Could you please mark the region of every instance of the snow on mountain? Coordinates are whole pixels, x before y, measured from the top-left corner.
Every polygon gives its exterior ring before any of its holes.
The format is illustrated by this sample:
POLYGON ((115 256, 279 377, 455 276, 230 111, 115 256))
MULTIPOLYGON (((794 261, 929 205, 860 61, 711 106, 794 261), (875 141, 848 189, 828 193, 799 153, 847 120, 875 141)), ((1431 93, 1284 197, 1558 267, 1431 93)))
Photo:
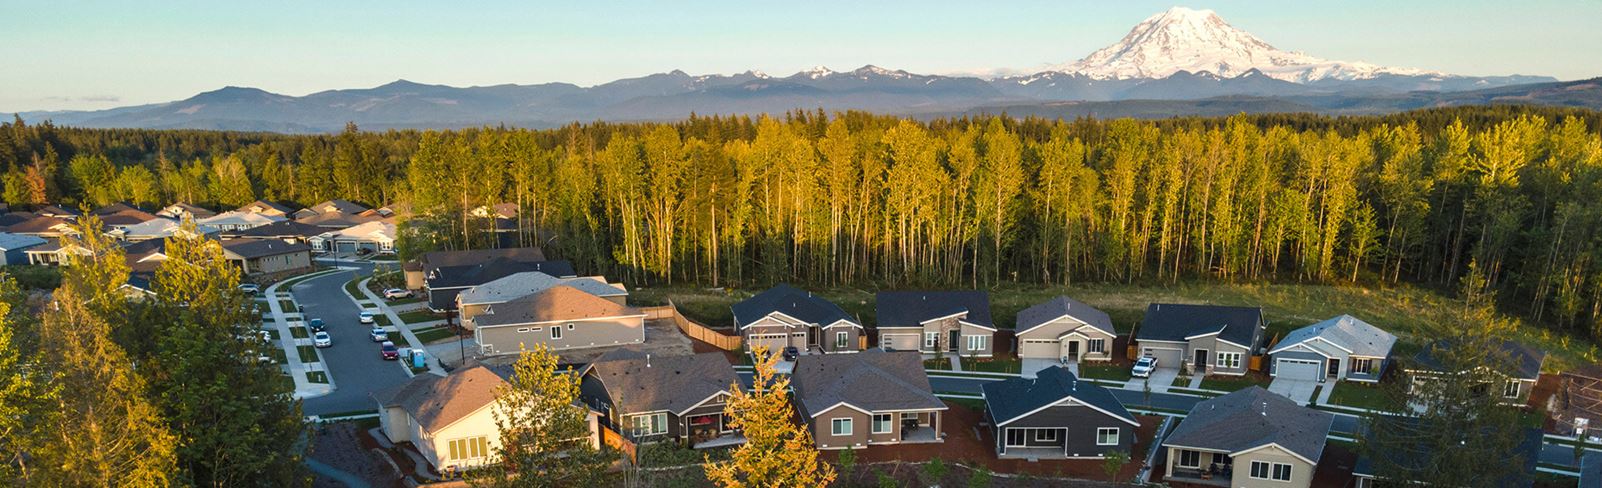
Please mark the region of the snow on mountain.
POLYGON ((1103 79, 1164 78, 1181 71, 1195 73, 1208 72, 1228 79, 1255 69, 1272 78, 1301 83, 1327 79, 1346 80, 1371 79, 1381 75, 1421 76, 1445 74, 1416 69, 1384 67, 1368 63, 1326 60, 1299 52, 1281 50, 1243 30, 1233 27, 1212 11, 1175 7, 1148 18, 1137 25, 1119 42, 1099 50, 1076 62, 1050 67, 1051 70, 1103 79))

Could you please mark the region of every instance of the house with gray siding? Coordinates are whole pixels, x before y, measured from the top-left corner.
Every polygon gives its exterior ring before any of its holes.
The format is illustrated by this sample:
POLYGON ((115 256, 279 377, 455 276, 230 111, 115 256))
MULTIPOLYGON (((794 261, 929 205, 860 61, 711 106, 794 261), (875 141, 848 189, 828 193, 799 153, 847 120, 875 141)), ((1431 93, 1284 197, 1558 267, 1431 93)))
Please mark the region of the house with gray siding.
POLYGON ((1301 406, 1290 400, 1256 386, 1197 403, 1162 444, 1166 461, 1163 468, 1166 481, 1229 487, 1262 488, 1305 488, 1311 486, 1333 421, 1333 414, 1301 406))
POLYGON ((1602 454, 1596 453, 1589 453, 1582 459, 1579 480, 1579 488, 1602 488, 1602 454))
POLYGON ((565 350, 636 344, 645 342, 645 313, 637 309, 619 304, 565 285, 559 285, 531 295, 491 305, 469 320, 462 320, 463 327, 472 331, 483 355, 515 354, 542 343, 558 354, 565 350))
POLYGON ((1115 451, 1130 454, 1140 422, 1105 388, 1090 382, 1081 381, 1064 367, 1052 366, 1038 372, 1034 379, 1018 378, 986 383, 981 387, 986 407, 985 414, 991 425, 997 455, 1001 458, 1050 459, 1100 459, 1115 451))
MULTIPOLYGON (((1495 365, 1496 371, 1491 371, 1491 376, 1498 379, 1491 384, 1483 385, 1483 394, 1498 396, 1503 403, 1510 405, 1525 405, 1539 378, 1546 356, 1546 352, 1512 341, 1498 341, 1485 352, 1487 364, 1495 365)), ((1422 384, 1444 375, 1464 373, 1460 371, 1449 371, 1452 367, 1448 366, 1450 351, 1457 347, 1453 340, 1439 340, 1428 345, 1417 353, 1406 370, 1410 379, 1409 387, 1416 391, 1422 384)))
POLYGON ((857 354, 820 354, 799 356, 791 377, 797 409, 819 449, 854 449, 877 445, 944 442, 942 415, 948 408, 933 392, 923 366, 921 355, 915 352, 888 352, 878 349, 870 349, 857 354))
POLYGON ((876 328, 881 349, 896 351, 917 351, 927 354, 941 353, 956 354, 965 357, 992 357, 994 352, 994 335, 997 329, 991 318, 989 296, 983 291, 887 291, 876 294, 876 328))
POLYGON ((1396 341, 1396 336, 1349 315, 1341 315, 1290 332, 1269 351, 1272 377, 1319 382, 1347 380, 1374 384, 1379 381, 1389 361, 1391 350, 1396 341))
POLYGON ((35 236, 0 232, 0 265, 16 265, 31 264, 28 256, 26 250, 44 245, 48 242, 42 238, 35 236))
POLYGON ((751 352, 761 346, 771 353, 781 353, 787 347, 796 347, 802 354, 817 353, 857 353, 864 330, 860 322, 831 301, 787 284, 780 284, 731 306, 736 327, 751 352))
POLYGON ((534 294, 556 286, 565 285, 625 306, 628 292, 622 283, 609 283, 601 276, 559 278, 539 271, 528 271, 516 273, 469 288, 457 295, 457 309, 462 320, 469 320, 492 305, 534 294))
POLYGON ((738 431, 730 426, 730 419, 724 412, 726 404, 738 379, 732 366, 721 353, 705 353, 688 356, 653 355, 634 348, 620 348, 602 355, 581 370, 580 401, 601 415, 602 424, 639 443, 671 441, 697 448, 737 445, 744 442, 738 431))
POLYGON ((1188 368, 1194 374, 1243 375, 1248 371, 1250 357, 1257 352, 1265 337, 1265 327, 1260 308, 1253 307, 1177 304, 1150 304, 1135 333, 1135 338, 1141 355, 1157 358, 1159 368, 1188 368))
POLYGON ((1015 329, 1018 346, 1018 354, 1021 359, 1040 359, 1057 361, 1066 364, 1082 361, 1112 361, 1113 344, 1117 334, 1109 316, 1104 312, 1066 296, 1059 296, 1018 312, 1015 329))
MULTIPOLYGON (((1373 457, 1366 455, 1359 455, 1352 467, 1353 488, 1369 488, 1404 485, 1431 486, 1428 482, 1432 470, 1439 470, 1428 465, 1430 459, 1417 453, 1429 451, 1433 446, 1421 445, 1414 447, 1385 452, 1385 467, 1373 457), (1389 483, 1382 471, 1393 473, 1411 473, 1405 483, 1389 483)), ((1499 453, 1497 461, 1514 465, 1518 468, 1499 481, 1483 482, 1474 486, 1502 488, 1531 488, 1538 476, 1538 467, 1544 439, 1544 433, 1539 428, 1526 428, 1519 432, 1518 443, 1511 452, 1499 453)), ((1587 486, 1582 464, 1579 488, 1602 488, 1602 480, 1587 486)), ((1462 435, 1462 442, 1474 442, 1475 435, 1462 435)))

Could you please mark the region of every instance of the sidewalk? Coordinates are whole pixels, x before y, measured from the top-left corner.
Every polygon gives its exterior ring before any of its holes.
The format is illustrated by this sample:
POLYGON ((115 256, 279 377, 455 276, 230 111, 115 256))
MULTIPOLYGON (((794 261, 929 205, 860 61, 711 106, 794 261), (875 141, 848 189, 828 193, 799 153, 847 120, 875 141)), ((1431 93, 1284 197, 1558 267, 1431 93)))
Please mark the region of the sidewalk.
MULTIPOLYGON (((372 279, 370 276, 358 282, 357 288, 365 297, 365 301, 369 302, 389 319, 391 326, 386 328, 401 333, 412 347, 427 350, 425 346, 410 329, 388 305, 386 301, 371 291, 366 285, 372 279)), ((446 373, 439 363, 439 358, 430 353, 428 358, 427 365, 429 371, 442 376, 446 373)), ((353 301, 363 308, 369 308, 361 305, 362 300, 352 296, 353 301)), ((408 372, 410 375, 410 368, 405 368, 408 372)))
MULTIPOLYGON (((286 363, 282 366, 287 369, 295 385, 294 398, 303 399, 326 395, 334 391, 334 378, 325 370, 323 362, 305 363, 300 360, 297 345, 311 345, 311 339, 295 339, 290 330, 290 322, 303 323, 303 316, 297 312, 287 312, 281 309, 279 299, 287 299, 294 303, 293 294, 286 290, 280 294, 277 289, 287 280, 282 280, 270 286, 263 291, 273 323, 279 334, 279 346, 285 353, 286 363), (307 372, 323 371, 328 380, 326 384, 312 383, 307 377, 307 372)), ((296 277, 318 275, 335 272, 330 269, 296 277)))

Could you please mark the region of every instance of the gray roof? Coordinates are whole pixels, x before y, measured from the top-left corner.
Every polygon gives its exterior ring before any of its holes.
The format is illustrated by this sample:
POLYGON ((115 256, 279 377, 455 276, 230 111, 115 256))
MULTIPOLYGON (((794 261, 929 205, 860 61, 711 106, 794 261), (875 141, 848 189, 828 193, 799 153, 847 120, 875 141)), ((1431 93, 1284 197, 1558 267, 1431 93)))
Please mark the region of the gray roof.
POLYGON ((452 251, 434 251, 422 254, 416 261, 425 268, 432 268, 481 264, 496 258, 506 258, 516 261, 538 262, 547 260, 541 249, 536 247, 520 247, 516 248, 506 248, 452 251))
POLYGON ((1117 335, 1110 318, 1105 312, 1073 299, 1066 296, 1057 296, 1047 301, 1022 310, 1017 315, 1015 330, 1021 332, 1057 319, 1066 316, 1087 324, 1111 335, 1117 335))
POLYGON ((676 414, 689 409, 720 392, 727 392, 737 379, 734 369, 722 353, 711 352, 687 356, 650 355, 632 347, 617 349, 604 354, 586 367, 584 374, 600 379, 613 405, 624 414, 668 410, 676 414))
POLYGON ((776 312, 814 324, 827 325, 841 320, 860 325, 857 320, 831 301, 790 285, 782 283, 731 306, 737 328, 744 328, 750 323, 776 312))
POLYGON ((492 305, 471 320, 478 327, 487 327, 532 324, 560 321, 583 321, 593 319, 644 316, 643 312, 636 308, 624 306, 565 285, 558 285, 537 293, 492 305))
POLYGON ((1375 357, 1387 357, 1396 341, 1395 336, 1366 322, 1345 314, 1289 332, 1279 343, 1276 350, 1316 338, 1320 338, 1351 351, 1352 355, 1375 357))
POLYGON ((1333 419, 1332 414, 1301 406, 1290 400, 1256 386, 1197 403, 1164 442, 1164 446, 1179 446, 1220 450, 1234 453, 1274 443, 1315 463, 1319 462, 1333 419))
POLYGON ((1094 383, 1079 380, 1067 369, 1054 365, 1038 372, 1035 379, 1013 378, 1004 381, 983 383, 982 388, 987 407, 994 422, 1004 423, 1042 408, 1071 398, 1077 401, 1106 412, 1114 417, 1138 426, 1138 421, 1107 389, 1094 383))
POLYGON ((1262 323, 1260 307, 1251 307, 1155 303, 1149 305, 1136 333, 1136 340, 1149 340, 1185 342, 1187 337, 1219 332, 1218 338, 1229 342, 1248 347, 1256 347, 1252 343, 1257 327, 1262 323))
POLYGON ((296 237, 305 238, 318 235, 327 231, 327 229, 295 221, 285 220, 242 230, 225 230, 220 233, 225 236, 259 238, 273 238, 296 237))
POLYGON ((0 250, 10 251, 23 249, 46 244, 46 240, 36 236, 6 233, 0 231, 0 250))
POLYGON ((590 277, 572 278, 558 278, 542 272, 530 271, 514 274, 472 287, 458 294, 458 305, 499 303, 541 292, 554 286, 565 285, 599 297, 627 295, 627 291, 590 277))
POLYGON ((982 291, 882 291, 876 294, 876 315, 878 327, 904 327, 917 326, 925 321, 967 311, 967 322, 995 329, 991 316, 988 294, 982 291))
POLYGON ((288 243, 274 239, 238 239, 221 241, 221 245, 228 251, 246 259, 302 252, 310 253, 311 247, 304 243, 288 243))
MULTIPOLYGON (((1493 354, 1506 355, 1506 360, 1511 361, 1514 370, 1509 373, 1518 379, 1537 380, 1546 356, 1546 352, 1529 347, 1517 342, 1508 340, 1500 342, 1496 351, 1487 351, 1487 355, 1498 361, 1505 359, 1493 354)), ((1440 361, 1432 354, 1438 349, 1445 351, 1454 347, 1454 342, 1450 340, 1440 340, 1430 344, 1417 353, 1414 357, 1415 362, 1424 369, 1434 371, 1440 371, 1445 368, 1440 361)))
POLYGON ((498 387, 506 383, 501 376, 482 366, 473 366, 460 369, 442 377, 434 374, 420 374, 397 386, 373 392, 371 396, 383 407, 398 407, 404 410, 427 431, 431 432, 451 424, 493 402, 496 396, 498 387))
POLYGON ((1582 461, 1582 467, 1580 471, 1579 484, 1579 488, 1602 488, 1602 454, 1594 453, 1590 453, 1585 456, 1582 461))
POLYGON ((943 402, 934 396, 919 353, 915 352, 886 352, 876 348, 859 353, 849 354, 802 355, 797 360, 791 377, 795 393, 808 415, 816 415, 838 404, 843 403, 862 410, 875 411, 946 408, 943 402))

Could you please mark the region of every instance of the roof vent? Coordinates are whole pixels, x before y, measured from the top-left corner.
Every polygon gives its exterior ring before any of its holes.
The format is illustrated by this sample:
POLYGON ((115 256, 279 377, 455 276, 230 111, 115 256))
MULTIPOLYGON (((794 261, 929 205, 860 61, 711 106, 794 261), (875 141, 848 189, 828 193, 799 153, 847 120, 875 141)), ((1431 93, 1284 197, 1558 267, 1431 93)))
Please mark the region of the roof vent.
POLYGON ((651 356, 650 354, 646 354, 645 359, 645 365, 646 369, 651 367, 651 363, 650 362, 651 356))

